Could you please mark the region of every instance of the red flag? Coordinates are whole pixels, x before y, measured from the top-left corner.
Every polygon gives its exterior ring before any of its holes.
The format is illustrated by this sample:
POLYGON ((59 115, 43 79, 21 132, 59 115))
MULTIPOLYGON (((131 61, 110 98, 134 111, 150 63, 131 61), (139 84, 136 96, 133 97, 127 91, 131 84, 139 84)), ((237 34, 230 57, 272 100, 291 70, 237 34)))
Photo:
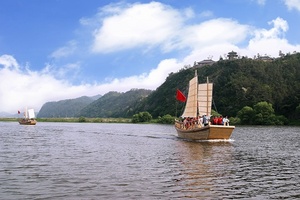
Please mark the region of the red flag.
POLYGON ((186 100, 186 98, 182 92, 178 89, 177 88, 176 99, 182 102, 185 102, 186 100))
POLYGON ((20 111, 18 109, 18 114, 20 114, 20 111))

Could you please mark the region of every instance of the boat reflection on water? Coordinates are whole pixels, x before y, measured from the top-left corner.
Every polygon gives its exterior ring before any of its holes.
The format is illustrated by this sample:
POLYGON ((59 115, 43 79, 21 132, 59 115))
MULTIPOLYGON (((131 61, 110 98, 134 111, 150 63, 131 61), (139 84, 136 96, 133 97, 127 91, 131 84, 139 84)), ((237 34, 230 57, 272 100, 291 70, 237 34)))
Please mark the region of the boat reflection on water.
MULTIPOLYGON (((209 141, 197 142, 191 142, 183 141, 178 143, 176 147, 178 150, 178 154, 177 154, 182 165, 181 172, 181 177, 177 183, 181 188, 185 198, 195 198, 199 197, 204 198, 218 198, 220 194, 220 187, 218 187, 220 180, 230 172, 227 166, 232 166, 232 158, 233 146, 231 141, 208 142, 209 141)), ((224 188, 224 185, 221 186, 224 188)))

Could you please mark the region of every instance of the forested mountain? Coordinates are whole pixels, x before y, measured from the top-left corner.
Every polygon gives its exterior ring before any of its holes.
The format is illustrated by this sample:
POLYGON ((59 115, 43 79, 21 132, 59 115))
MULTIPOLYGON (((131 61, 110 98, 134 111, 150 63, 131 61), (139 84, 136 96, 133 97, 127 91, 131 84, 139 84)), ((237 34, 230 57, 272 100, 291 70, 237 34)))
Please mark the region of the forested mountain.
MULTIPOLYGON (((210 81, 214 83, 214 89, 213 94, 214 100, 214 104, 213 108, 223 115, 236 116, 238 111, 245 106, 252 106, 257 103, 263 101, 271 103, 276 113, 291 118, 299 117, 296 112, 296 108, 300 102, 300 53, 289 55, 282 58, 278 58, 271 62, 249 59, 245 58, 232 60, 221 60, 210 66, 205 66, 197 69, 199 82, 206 82, 206 76, 210 81)), ((148 111, 154 117, 162 116, 168 114, 179 116, 182 112, 183 103, 176 101, 175 96, 177 87, 187 96, 188 82, 194 75, 196 68, 187 68, 175 73, 171 73, 163 84, 146 99, 140 105, 135 111, 136 113, 140 111, 148 111)))
POLYGON ((200 83, 206 81, 207 76, 214 85, 213 98, 214 103, 213 108, 222 115, 227 115, 234 118, 240 110, 245 106, 253 106, 259 102, 265 101, 272 104, 276 114, 284 116, 291 119, 299 118, 299 112, 300 96, 300 53, 290 55, 267 62, 260 60, 249 59, 245 58, 232 60, 221 60, 210 66, 204 66, 199 68, 189 67, 185 67, 178 72, 169 74, 165 82, 154 91, 139 89, 134 89, 124 93, 114 92, 110 92, 104 95, 96 101, 86 99, 68 100, 46 103, 39 112, 38 117, 104 117, 131 117, 137 113, 146 111, 150 113, 154 118, 168 114, 174 116, 178 116, 182 114, 184 103, 180 102, 176 100, 176 89, 180 89, 187 96, 188 84, 189 81, 195 74, 196 69, 200 83))
POLYGON ((39 112, 37 116, 39 118, 43 118, 62 117, 73 117, 77 114, 85 107, 89 104, 93 102, 97 98, 102 97, 98 95, 94 97, 89 97, 85 96, 74 99, 60 100, 62 101, 54 102, 48 102, 43 105, 39 112))
POLYGON ((130 118, 135 113, 133 112, 143 99, 144 99, 152 92, 151 90, 139 89, 133 89, 129 91, 124 93, 114 92, 110 92, 104 95, 81 110, 81 112, 76 116, 93 117, 102 117, 106 118, 113 117, 128 117, 130 118))

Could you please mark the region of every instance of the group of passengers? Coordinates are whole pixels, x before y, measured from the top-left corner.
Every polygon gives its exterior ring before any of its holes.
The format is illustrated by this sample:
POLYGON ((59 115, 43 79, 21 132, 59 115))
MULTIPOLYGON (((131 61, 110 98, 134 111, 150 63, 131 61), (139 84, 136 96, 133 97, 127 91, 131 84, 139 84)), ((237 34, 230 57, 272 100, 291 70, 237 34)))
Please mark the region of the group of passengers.
POLYGON ((220 125, 229 126, 229 120, 227 116, 223 118, 222 116, 212 116, 210 117, 206 115, 202 115, 204 116, 192 117, 186 117, 182 119, 181 120, 181 128, 188 129, 190 129, 202 127, 206 126, 210 124, 215 125, 220 125))
POLYGON ((229 120, 227 116, 223 118, 223 116, 215 116, 211 118, 211 124, 214 125, 222 125, 229 126, 229 120))

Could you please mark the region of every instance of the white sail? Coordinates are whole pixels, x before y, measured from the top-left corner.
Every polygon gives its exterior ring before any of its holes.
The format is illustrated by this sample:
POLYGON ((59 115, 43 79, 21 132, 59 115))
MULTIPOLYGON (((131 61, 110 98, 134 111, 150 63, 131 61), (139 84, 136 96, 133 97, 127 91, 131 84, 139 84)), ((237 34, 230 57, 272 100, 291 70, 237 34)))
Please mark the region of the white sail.
POLYGON ((198 78, 196 75, 194 78, 190 80, 189 85, 189 89, 188 94, 187 101, 184 112, 182 116, 183 117, 197 117, 197 100, 198 82, 198 78))
POLYGON ((211 114, 212 97, 213 89, 213 84, 211 83, 205 83, 203 84, 199 84, 198 87, 198 107, 199 115, 201 116, 205 115, 210 116, 211 114))
POLYGON ((28 111, 27 107, 25 107, 24 116, 25 119, 29 118, 28 117, 28 111))
POLYGON ((28 109, 28 118, 30 119, 35 118, 35 116, 34 109, 28 109))

